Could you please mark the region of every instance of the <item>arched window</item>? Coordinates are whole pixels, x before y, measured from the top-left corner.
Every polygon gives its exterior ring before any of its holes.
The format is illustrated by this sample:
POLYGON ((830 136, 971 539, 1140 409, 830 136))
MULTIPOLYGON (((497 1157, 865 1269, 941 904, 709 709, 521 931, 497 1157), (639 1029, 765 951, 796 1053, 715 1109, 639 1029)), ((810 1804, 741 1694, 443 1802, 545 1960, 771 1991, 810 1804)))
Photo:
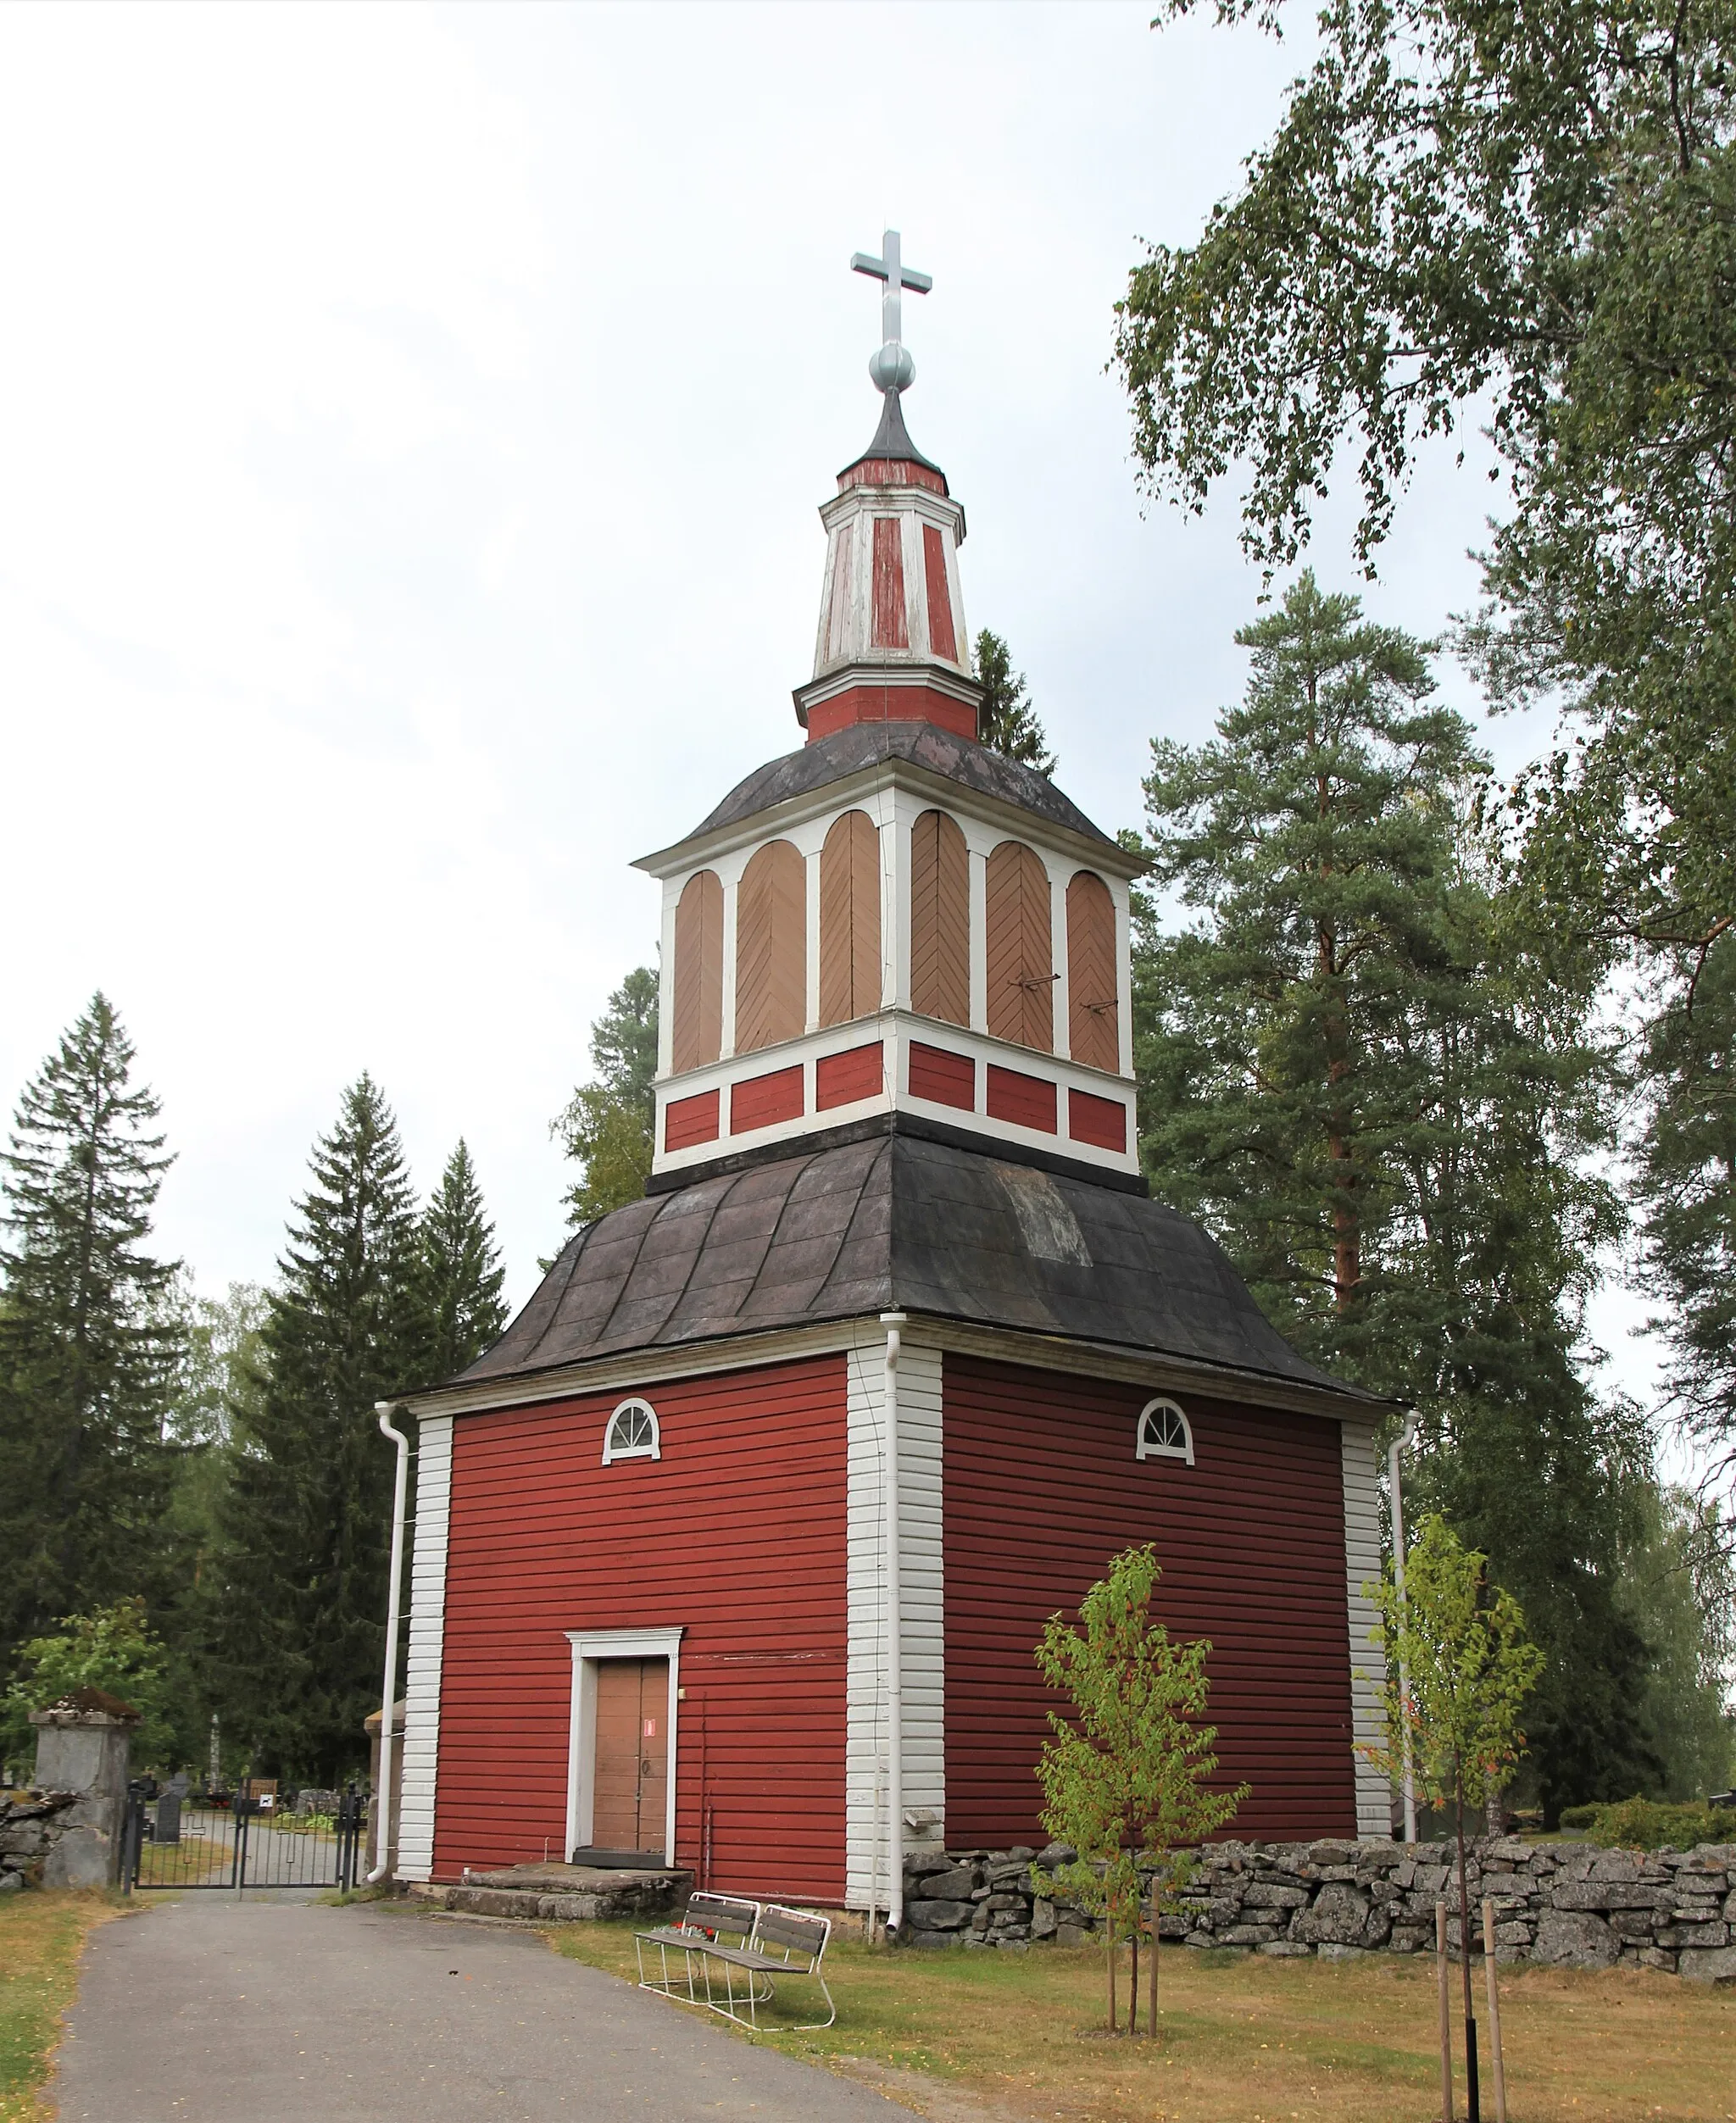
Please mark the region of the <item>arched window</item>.
POLYGON ((937 809, 921 814, 913 825, 911 845, 911 1007, 917 1014, 966 1026, 970 1020, 970 906, 969 858, 963 833, 954 820, 937 809))
POLYGON ((876 1013, 882 1001, 881 892, 878 831, 865 813, 854 809, 839 817, 828 830, 821 852, 820 884, 820 1024, 831 1026, 876 1013))
POLYGON ((682 891, 676 914, 672 986, 672 1070, 677 1073, 716 1061, 721 1054, 723 911, 723 890, 715 873, 705 870, 690 878, 682 891))
POLYGON ((1070 1053, 1074 1060, 1111 1074, 1119 1073, 1120 1056, 1115 908, 1108 886, 1095 874, 1081 870, 1069 881, 1066 895, 1070 1053))
POLYGON ((793 843, 781 839, 759 849, 744 869, 737 892, 736 1051, 747 1053, 801 1035, 805 1026, 806 1003, 805 864, 793 843))
POLYGON ((606 1429, 602 1463, 606 1466, 617 1460, 643 1458, 660 1459, 659 1424, 654 1408, 643 1398, 633 1398, 621 1402, 612 1413, 606 1429))
POLYGON ((1033 849, 1010 840, 995 848, 987 864, 986 904, 988 1031, 996 1036, 1039 1051, 1054 1051, 1053 938, 1049 875, 1033 849))
POLYGON ((1193 1435, 1188 1418, 1172 1400, 1155 1398, 1142 1409, 1137 1426, 1136 1458, 1141 1461, 1154 1458, 1178 1459, 1191 1466, 1194 1462, 1193 1435))

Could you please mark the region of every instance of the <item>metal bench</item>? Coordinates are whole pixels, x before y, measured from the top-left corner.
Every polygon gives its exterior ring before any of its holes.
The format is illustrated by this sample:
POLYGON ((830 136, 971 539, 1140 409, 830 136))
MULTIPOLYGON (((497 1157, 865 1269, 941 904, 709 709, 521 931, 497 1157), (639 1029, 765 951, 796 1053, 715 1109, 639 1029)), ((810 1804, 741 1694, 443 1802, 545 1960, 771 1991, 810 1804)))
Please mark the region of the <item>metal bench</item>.
POLYGON ((830 1918, 742 1898, 695 1893, 678 1924, 635 1935, 641 1987, 700 2004, 757 2031, 759 2008, 772 2000, 776 1979, 798 1976, 815 1980, 829 2009, 826 2020, 798 2024, 804 2030, 828 2027, 836 2020, 836 2008, 823 1974, 823 1961, 832 1928, 830 1918), (649 1944, 657 1949, 659 1981, 646 1977, 644 1948, 649 1944), (670 1954, 680 1955, 679 1970, 670 1970, 670 1954))

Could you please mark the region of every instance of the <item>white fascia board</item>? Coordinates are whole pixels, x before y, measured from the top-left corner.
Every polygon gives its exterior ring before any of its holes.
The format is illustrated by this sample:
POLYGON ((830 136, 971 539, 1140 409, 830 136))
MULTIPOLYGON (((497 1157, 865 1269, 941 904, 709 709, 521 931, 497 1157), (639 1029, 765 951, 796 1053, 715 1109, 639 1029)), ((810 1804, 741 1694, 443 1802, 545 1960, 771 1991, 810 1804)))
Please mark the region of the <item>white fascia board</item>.
POLYGON ((1360 1749, 1385 1740, 1383 1697, 1385 1670, 1383 1652, 1371 1639, 1378 1621, 1375 1606, 1363 1588, 1382 1577, 1383 1557, 1379 1514, 1378 1458, 1374 1423, 1346 1420, 1340 1427, 1348 1614, 1357 1831, 1360 1837, 1385 1837, 1392 1832, 1391 1787, 1388 1780, 1360 1749))
MULTIPOLYGON (((1035 1369, 1127 1381, 1154 1393, 1169 1392, 1367 1425, 1390 1405, 1352 1394, 1178 1357, 912 1313, 911 1320, 923 1342, 945 1351, 1035 1369)), ((460 1414, 530 1406, 635 1388, 652 1398, 659 1382, 755 1368, 855 1348, 865 1322, 856 1318, 776 1329, 669 1348, 651 1347, 512 1377, 399 1397, 412 1414, 460 1414)), ((876 1316, 867 1325, 879 1332, 876 1316)))
POLYGON ((433 1854, 444 1621, 444 1598, 450 1510, 453 1419, 449 1411, 426 1413, 419 1418, 416 1457, 416 1490, 411 1575, 397 1871, 400 1878, 425 1881, 431 1876, 433 1854))
POLYGON ((704 868, 737 848, 759 844, 802 822, 859 807, 867 795, 899 786, 922 797, 926 802, 960 817, 974 816, 1006 836, 1042 844, 1077 858, 1081 865, 1130 880, 1149 869, 1149 859, 1131 854, 1116 842, 1094 839, 1028 810, 971 789, 946 775, 903 759, 877 760, 852 774, 707 833, 701 833, 637 859, 631 866, 661 879, 704 868))

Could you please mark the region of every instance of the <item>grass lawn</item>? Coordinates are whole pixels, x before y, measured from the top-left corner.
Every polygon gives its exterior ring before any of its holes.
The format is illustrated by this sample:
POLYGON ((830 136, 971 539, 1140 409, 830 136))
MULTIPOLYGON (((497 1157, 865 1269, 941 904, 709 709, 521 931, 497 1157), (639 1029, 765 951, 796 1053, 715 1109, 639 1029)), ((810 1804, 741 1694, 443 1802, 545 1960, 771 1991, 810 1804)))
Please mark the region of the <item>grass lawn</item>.
MULTIPOLYGON (((1104 2012, 1103 1963, 1091 1948, 889 1953, 836 1938, 827 1957, 839 2024, 821 2034, 764 2034, 775 2047, 870 2081, 938 2118, 983 2113, 1082 2123, 1430 2123, 1440 2115, 1434 1961, 1377 1956, 1339 1965, 1166 1948, 1160 1968, 1160 2042, 1110 2040, 1099 2031, 1104 2012)), ((1577 1972, 1512 1967, 1500 1972, 1511 2123, 1723 2123, 1736 2117, 1736 1992, 1709 1990, 1648 1971, 1577 1972)), ((620 1975, 633 1975, 632 1925, 571 1924, 547 1933, 559 1952, 620 1975)), ((805 2016, 793 2008, 813 1985, 789 1984, 787 2019, 805 2016)), ((1483 2115, 1493 2123, 1494 2104, 1485 2059, 1483 2115)), ((1488 2042, 1477 1964, 1479 2037, 1488 2042)), ((1464 2115, 1461 2058, 1455 2113, 1464 2115)))
POLYGON ((78 1957, 86 1937, 95 1926, 121 1912, 122 1905, 100 1892, 44 1891, 14 1893, 0 1899, 0 2123, 38 2123, 51 2113, 38 2096, 60 2036, 62 2015, 73 1998, 78 1957))

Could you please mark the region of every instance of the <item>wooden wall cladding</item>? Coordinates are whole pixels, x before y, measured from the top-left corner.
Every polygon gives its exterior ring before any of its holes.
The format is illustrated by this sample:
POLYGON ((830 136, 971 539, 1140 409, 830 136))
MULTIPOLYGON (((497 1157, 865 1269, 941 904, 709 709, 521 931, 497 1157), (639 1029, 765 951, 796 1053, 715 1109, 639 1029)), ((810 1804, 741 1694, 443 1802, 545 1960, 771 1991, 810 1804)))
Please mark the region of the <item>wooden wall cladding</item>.
POLYGON ((1197 1463, 1134 1459, 1134 1424, 1148 1392, 1140 1387, 946 1357, 943 1375, 947 1839, 949 1848, 1042 1843, 1033 1768, 1053 1705, 1030 1654, 1050 1613, 1075 1614, 1080 1598, 1119 1549, 1150 1540, 1162 1567, 1156 1611, 1176 1636, 1210 1641, 1209 1720, 1219 1727, 1220 1782, 1253 1786, 1229 1832, 1252 1840, 1354 1836, 1355 1819, 1341 1458, 1337 1422, 1188 1398, 1197 1463))
POLYGON ((878 830, 865 813, 854 809, 841 815, 828 830, 821 851, 820 886, 820 1024, 832 1025, 876 1014, 882 1003, 881 882, 878 830))
POLYGON ((670 1102, 665 1107, 665 1151, 675 1152, 717 1139, 720 1127, 720 1092, 715 1088, 688 1098, 670 1102))
POLYGON ((780 839, 759 849, 747 864, 737 891, 736 1052, 749 1053, 801 1034, 805 1025, 806 992, 805 864, 793 844, 780 839))
POLYGON ((1071 1138, 1104 1149, 1124 1153, 1127 1148, 1127 1114, 1125 1103, 1071 1088, 1068 1097, 1068 1132, 1071 1138))
POLYGON ((923 525, 923 547, 926 607, 931 651, 935 657, 956 664, 959 660, 946 566, 945 542, 938 527, 923 525))
POLYGON ((988 859, 986 899, 988 1031, 996 1036, 1042 1052, 1054 1051, 1053 938, 1049 882, 1045 867, 1032 848, 1010 840, 997 846, 988 859))
POLYGON ((970 890, 968 852, 963 833, 954 820, 937 809, 921 813, 912 827, 910 868, 911 917, 911 1007, 917 1014, 967 1026, 970 1020, 970 890))
POLYGON ((704 870, 689 879, 681 892, 676 914, 672 992, 672 1070, 678 1073, 716 1061, 721 1054, 723 936, 723 890, 716 874, 704 870))
POLYGON ((909 640, 902 547, 902 524, 898 518, 876 517, 873 526, 871 638, 873 647, 906 649, 909 640))
POLYGON ((815 1109, 822 1111, 880 1096, 885 1088, 883 1043, 878 1041, 843 1052, 820 1057, 815 1063, 815 1109))
POLYGON ((909 1050, 908 1070, 909 1091, 911 1096, 966 1111, 974 1110, 976 1063, 971 1057, 913 1041, 909 1050))
POLYGON ((989 1117, 1049 1134, 1058 1133, 1056 1083, 989 1063, 985 1089, 985 1108, 989 1117))
POLYGON ((675 1863, 698 1869, 705 1808, 712 1812, 711 1870, 701 1886, 837 1903, 843 1892, 846 1664, 846 1375, 842 1355, 827 1357, 648 1387, 660 1426, 661 1458, 600 1464, 604 1424, 621 1392, 456 1419, 454 1431, 434 1865, 435 1876, 535 1859, 563 1853, 572 1659, 565 1631, 682 1626, 675 1863))
POLYGON ((1068 964, 1070 1050, 1072 1059, 1112 1075, 1121 1073, 1115 907, 1107 886, 1093 873, 1080 870, 1068 883, 1066 904, 1068 964))
POLYGON ((730 1130, 732 1136, 800 1117, 804 1109, 804 1071, 799 1064, 788 1068, 737 1081, 730 1087, 730 1130))

